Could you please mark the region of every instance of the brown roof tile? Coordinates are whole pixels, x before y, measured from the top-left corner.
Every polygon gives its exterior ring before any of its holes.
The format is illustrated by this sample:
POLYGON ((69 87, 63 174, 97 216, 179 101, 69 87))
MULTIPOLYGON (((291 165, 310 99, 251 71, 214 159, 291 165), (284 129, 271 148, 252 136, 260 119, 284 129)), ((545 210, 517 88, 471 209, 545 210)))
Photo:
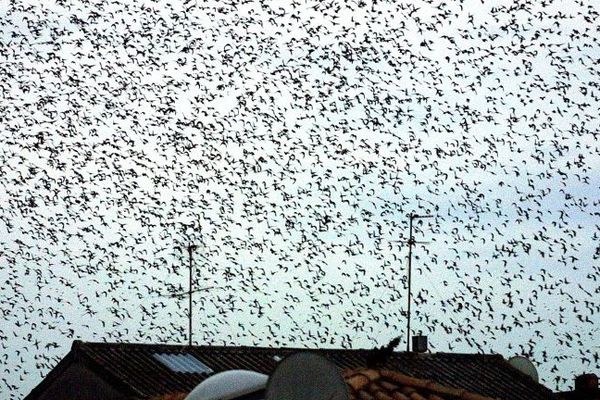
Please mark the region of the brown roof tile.
MULTIPOLYGON (((361 399, 396 400, 494 400, 493 398, 484 396, 461 389, 445 386, 427 379, 421 379, 405 375, 394 371, 386 370, 364 369, 344 370, 344 378, 349 386, 350 396, 350 400, 361 399)), ((506 398, 512 398, 508 392, 506 398)))
POLYGON ((171 393, 155 397, 150 400, 184 400, 187 395, 187 393, 171 393))

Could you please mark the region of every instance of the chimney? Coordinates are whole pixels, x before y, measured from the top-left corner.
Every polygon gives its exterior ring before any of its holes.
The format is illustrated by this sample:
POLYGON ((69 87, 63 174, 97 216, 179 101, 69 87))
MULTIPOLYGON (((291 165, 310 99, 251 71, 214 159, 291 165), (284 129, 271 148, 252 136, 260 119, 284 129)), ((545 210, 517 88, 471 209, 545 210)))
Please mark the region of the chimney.
POLYGON ((592 374, 584 374, 580 375, 575 378, 575 392, 590 393, 598 390, 598 378, 595 374, 591 373, 592 374))
POLYGON ((423 353, 427 352, 428 348, 427 336, 425 336, 420 334, 412 337, 412 351, 415 352, 419 353, 423 353))

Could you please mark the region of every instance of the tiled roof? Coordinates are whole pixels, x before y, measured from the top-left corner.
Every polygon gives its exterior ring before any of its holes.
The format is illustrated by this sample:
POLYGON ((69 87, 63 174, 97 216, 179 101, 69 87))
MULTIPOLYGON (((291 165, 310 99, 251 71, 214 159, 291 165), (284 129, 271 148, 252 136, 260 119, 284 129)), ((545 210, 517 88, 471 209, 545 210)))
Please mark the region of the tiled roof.
MULTIPOLYGON (((159 361, 153 354, 189 354, 216 372, 234 369, 246 369, 268 374, 272 372, 280 359, 299 351, 313 351, 329 359, 342 369, 364 368, 373 354, 371 350, 322 349, 235 347, 213 346, 195 346, 113 343, 90 343, 75 341, 67 358, 75 358, 84 362, 97 373, 123 390, 130 396, 143 399, 155 397, 168 393, 189 392, 209 375, 201 373, 175 372, 159 361)), ((392 353, 388 359, 376 368, 394 371, 406 375, 437 382, 442 385, 461 388, 480 395, 509 400, 544 400, 553 398, 551 391, 513 368, 499 355, 462 354, 444 353, 424 354, 399 352, 392 353)), ((59 371, 52 371, 45 380, 51 380, 59 371)), ((44 388, 43 381, 31 394, 44 388)))
POLYGON ((443 400, 494 400, 492 398, 469 392, 463 389, 452 388, 429 380, 420 379, 401 374, 395 371, 386 370, 364 369, 344 370, 344 377, 349 388, 350 400, 443 400))
POLYGON ((152 398, 151 400, 184 400, 187 395, 186 393, 171 393, 169 394, 163 395, 152 398))
POLYGON ((587 391, 571 391, 561 392, 555 393, 557 400, 600 400, 600 388, 595 390, 587 391))
MULTIPOLYGON (((463 389, 451 388, 429 380, 419 379, 388 370, 366 369, 362 368, 343 370, 343 376, 348 386, 349 400, 356 400, 479 400, 497 400, 492 398, 469 392, 463 389)), ((176 393, 157 397, 151 400, 183 400, 187 395, 183 393, 176 393)))

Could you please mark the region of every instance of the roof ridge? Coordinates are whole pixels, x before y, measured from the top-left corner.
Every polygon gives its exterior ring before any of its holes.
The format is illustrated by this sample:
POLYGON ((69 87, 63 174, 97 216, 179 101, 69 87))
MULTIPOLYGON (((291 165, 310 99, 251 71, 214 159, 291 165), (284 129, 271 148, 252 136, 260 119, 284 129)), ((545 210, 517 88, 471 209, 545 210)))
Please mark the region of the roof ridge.
POLYGON ((439 352, 433 353, 409 353, 419 356, 438 356, 452 358, 461 358, 465 357, 472 358, 485 358, 504 359, 503 355, 496 353, 461 353, 439 352))
MULTIPOLYGON (((112 346, 141 347, 169 347, 178 348, 201 349, 209 348, 214 349, 225 349, 229 350, 236 349, 251 349, 254 351, 265 351, 282 350, 287 351, 294 350, 298 351, 337 352, 337 351, 344 352, 371 352, 373 349, 324 348, 314 347, 271 347, 263 346, 241 345, 215 345, 211 344, 195 345, 190 346, 186 344, 170 343, 155 343, 133 342, 90 342, 75 340, 72 346, 79 348, 87 346, 95 346, 108 347, 112 346)), ((405 352, 396 352, 396 354, 402 354, 405 352)))
POLYGON ((373 381, 379 380, 383 378, 388 379, 396 383, 416 388, 424 389, 439 394, 452 396, 464 400, 496 400, 496 399, 468 391, 464 389, 460 389, 447 386, 438 383, 432 380, 417 378, 394 371, 385 369, 357 368, 359 369, 347 369, 342 372, 345 380, 349 386, 358 391, 373 381))
MULTIPOLYGON (((166 347, 181 348, 202 349, 206 348, 231 350, 234 349, 251 349, 254 351, 263 351, 282 350, 287 351, 291 350, 304 351, 333 352, 371 352, 377 349, 369 348, 329 348, 307 347, 274 347, 262 346, 240 345, 215 345, 211 344, 195 345, 189 346, 188 344, 170 343, 121 342, 99 342, 74 340, 71 348, 86 346, 116 346, 137 347, 166 347)), ((505 359, 502 355, 495 353, 451 353, 445 352, 425 353, 421 353, 401 351, 394 351, 392 354, 397 356, 422 357, 475 358, 505 359)))

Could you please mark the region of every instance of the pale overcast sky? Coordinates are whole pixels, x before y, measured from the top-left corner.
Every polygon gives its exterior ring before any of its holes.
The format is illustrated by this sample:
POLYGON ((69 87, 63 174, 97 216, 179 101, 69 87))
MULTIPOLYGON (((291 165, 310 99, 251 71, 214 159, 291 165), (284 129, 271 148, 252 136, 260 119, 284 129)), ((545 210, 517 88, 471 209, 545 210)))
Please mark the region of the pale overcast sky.
POLYGON ((594 1, 406 1, 257 2, 73 1, 53 3, 14 1, 0 3, 1 132, 0 161, 0 308, 5 322, 0 326, 1 397, 21 398, 69 351, 72 340, 186 343, 186 302, 159 296, 171 289, 184 291, 187 284, 186 253, 176 249, 191 239, 200 246, 194 255, 197 285, 215 288, 196 296, 194 341, 198 344, 371 348, 405 333, 407 246, 393 241, 408 238, 407 216, 411 211, 436 215, 416 226, 416 238, 430 243, 415 247, 413 329, 428 334, 432 352, 498 352, 506 358, 524 354, 537 365, 543 382, 552 389, 569 387, 577 373, 598 371, 600 191, 599 110, 599 47, 598 8, 594 1))

